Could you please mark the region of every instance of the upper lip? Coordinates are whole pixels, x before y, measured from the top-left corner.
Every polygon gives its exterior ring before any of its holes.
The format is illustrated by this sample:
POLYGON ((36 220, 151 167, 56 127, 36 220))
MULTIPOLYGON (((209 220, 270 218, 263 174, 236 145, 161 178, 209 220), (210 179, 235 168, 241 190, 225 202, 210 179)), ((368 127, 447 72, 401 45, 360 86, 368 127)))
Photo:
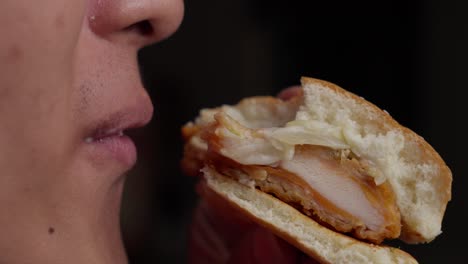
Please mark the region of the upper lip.
POLYGON ((92 125, 90 131, 85 138, 85 141, 88 142, 98 141, 108 137, 115 136, 119 136, 123 135, 124 131, 130 129, 142 127, 149 123, 152 117, 153 110, 152 106, 145 105, 141 105, 128 109, 123 109, 118 111, 111 114, 106 117, 99 120, 92 125))

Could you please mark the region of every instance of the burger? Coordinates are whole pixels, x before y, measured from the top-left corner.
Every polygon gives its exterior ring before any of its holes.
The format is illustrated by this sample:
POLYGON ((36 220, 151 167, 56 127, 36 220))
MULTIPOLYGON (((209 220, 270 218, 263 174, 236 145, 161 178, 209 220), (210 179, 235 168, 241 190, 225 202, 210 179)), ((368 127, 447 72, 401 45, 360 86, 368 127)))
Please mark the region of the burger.
POLYGON ((287 241, 321 263, 417 263, 413 257, 399 249, 384 245, 385 241, 396 239, 412 244, 430 242, 441 233, 441 225, 447 204, 451 197, 452 173, 437 152, 420 136, 395 121, 388 113, 362 98, 326 81, 305 77, 301 77, 302 88, 296 95, 286 100, 267 96, 249 97, 236 104, 201 110, 198 118, 182 127, 185 143, 182 167, 187 174, 199 174, 209 189, 245 215, 287 241))

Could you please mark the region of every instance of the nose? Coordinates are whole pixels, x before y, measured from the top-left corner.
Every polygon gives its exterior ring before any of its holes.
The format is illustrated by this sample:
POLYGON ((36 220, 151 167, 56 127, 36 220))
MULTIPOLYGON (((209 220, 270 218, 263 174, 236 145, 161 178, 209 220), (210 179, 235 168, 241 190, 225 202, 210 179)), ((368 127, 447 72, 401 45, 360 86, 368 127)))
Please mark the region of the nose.
POLYGON ((140 47, 154 43, 163 40, 176 31, 182 21, 184 10, 183 0, 89 0, 92 2, 87 13, 87 20, 92 31, 96 34, 104 38, 122 43, 140 47))

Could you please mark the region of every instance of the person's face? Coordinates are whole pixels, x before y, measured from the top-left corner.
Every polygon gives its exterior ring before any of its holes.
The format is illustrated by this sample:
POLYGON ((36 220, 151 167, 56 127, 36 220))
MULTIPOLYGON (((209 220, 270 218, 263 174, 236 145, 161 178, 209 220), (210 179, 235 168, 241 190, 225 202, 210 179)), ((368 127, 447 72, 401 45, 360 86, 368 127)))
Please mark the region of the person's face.
POLYGON ((126 136, 121 136, 121 131, 146 124, 152 117, 152 104, 140 81, 136 55, 139 48, 166 38, 178 28, 183 14, 183 0, 1 0, 0 6, 0 224, 2 231, 0 238, 0 263, 121 263, 126 261, 119 230, 119 207, 125 172, 135 163, 136 157, 134 145, 126 136))

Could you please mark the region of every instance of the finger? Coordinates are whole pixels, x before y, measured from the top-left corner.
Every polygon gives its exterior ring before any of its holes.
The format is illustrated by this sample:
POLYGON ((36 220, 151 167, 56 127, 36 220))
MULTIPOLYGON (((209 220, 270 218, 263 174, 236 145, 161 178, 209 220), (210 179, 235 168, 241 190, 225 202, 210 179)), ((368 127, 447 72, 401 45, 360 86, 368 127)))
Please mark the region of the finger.
POLYGON ((321 263, 311 258, 307 258, 305 259, 301 262, 299 263, 304 264, 319 264, 321 263))
POLYGON ((222 198, 207 186, 205 181, 201 180, 197 187, 197 190, 202 199, 199 206, 206 216, 206 217, 211 223, 216 232, 222 234, 226 241, 235 241, 239 240, 243 233, 251 229, 255 226, 253 222, 242 214, 232 205, 222 198))
POLYGON ((188 250, 188 255, 189 263, 195 264, 202 263, 225 263, 229 257, 230 250, 228 249, 222 236, 215 231, 211 223, 212 221, 208 216, 200 203, 195 210, 190 228, 188 250))
POLYGON ((203 198, 195 210, 194 217, 190 231, 189 250, 189 257, 190 263, 290 263, 313 264, 320 263, 311 259, 288 243, 274 235, 266 229, 258 226, 244 216, 235 208, 207 187, 205 182, 202 180, 196 189, 203 198))
POLYGON ((207 187, 203 180, 197 186, 197 191, 202 198, 195 210, 192 223, 190 228, 189 247, 189 257, 190 263, 226 263, 230 255, 231 250, 235 246, 236 242, 240 240, 256 226, 251 221, 245 218, 234 208, 207 187))
POLYGON ((228 263, 257 263, 261 264, 266 263, 272 264, 279 263, 297 263, 298 257, 298 251, 293 247, 281 239, 276 237, 270 232, 264 228, 258 227, 244 237, 233 250, 228 263))
POLYGON ((299 259, 298 263, 303 264, 320 264, 320 262, 308 256, 304 253, 302 253, 301 257, 299 259))
POLYGON ((292 98, 300 95, 301 93, 302 95, 302 89, 300 85, 294 85, 296 86, 291 86, 281 91, 277 96, 279 98, 286 101, 291 99, 292 98))

